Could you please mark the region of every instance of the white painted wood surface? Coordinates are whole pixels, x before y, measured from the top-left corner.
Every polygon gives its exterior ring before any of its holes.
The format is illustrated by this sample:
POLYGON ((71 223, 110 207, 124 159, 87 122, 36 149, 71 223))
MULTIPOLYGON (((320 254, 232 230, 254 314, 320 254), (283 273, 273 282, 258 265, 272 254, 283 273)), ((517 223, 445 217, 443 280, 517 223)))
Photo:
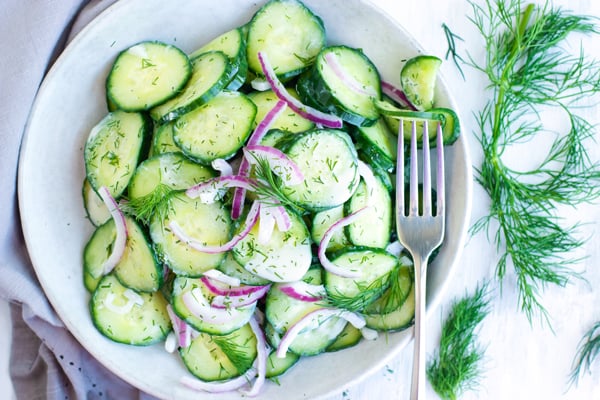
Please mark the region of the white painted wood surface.
MULTIPOLYGON (((565 215, 569 221, 582 221, 588 223, 581 233, 595 235, 577 255, 590 257, 576 268, 583 272, 586 280, 574 281, 564 288, 548 287, 543 296, 543 302, 552 318, 553 330, 535 320, 532 326, 519 310, 517 300, 518 293, 510 272, 503 284, 501 294, 496 280, 493 285, 497 288, 491 314, 486 318, 479 335, 481 344, 486 347, 484 369, 479 391, 466 393, 460 399, 485 399, 496 400, 513 399, 580 400, 600 398, 600 359, 594 366, 594 374, 584 374, 577 387, 568 388, 567 379, 579 340, 595 321, 600 320, 600 269, 597 261, 600 257, 600 206, 585 205, 576 210, 567 209, 565 215)), ((371 0, 405 27, 422 45, 428 53, 444 57, 448 47, 440 24, 445 23, 465 41, 457 43, 461 49, 468 49, 475 58, 482 55, 481 38, 466 17, 471 14, 471 7, 466 0, 437 1, 433 0, 371 0)), ((482 233, 471 238, 463 253, 461 265, 439 309, 433 310, 429 317, 428 354, 432 354, 439 339, 441 320, 446 316, 451 300, 472 291, 478 283, 494 276, 495 250, 482 233)), ((410 344, 401 352, 400 356, 384 368, 328 400, 408 399, 412 350, 410 344)), ((445 61, 441 71, 459 102, 464 134, 470 143, 473 165, 479 166, 482 154, 474 134, 476 127, 473 113, 481 109, 488 95, 483 89, 485 84, 481 76, 469 68, 465 69, 466 81, 462 79, 451 61, 445 61)), ((11 399, 13 395, 8 374, 10 339, 10 322, 7 304, 2 300, 0 306, 0 399, 11 399)), ((580 14, 600 16, 600 2, 560 0, 553 3, 580 14)), ((537 144, 518 149, 512 158, 518 167, 539 157, 538 150, 544 147, 537 144)), ((472 223, 485 214, 488 202, 485 194, 476 183, 474 189, 472 223)), ((600 58, 600 40, 596 39, 596 43, 584 39, 585 52, 600 58)), ((591 123, 599 124, 600 109, 596 107, 586 111, 591 123)), ((438 398, 429 386, 427 398, 438 398)), ((598 142, 592 152, 596 157, 600 154, 598 142)), ((578 42, 574 42, 574 50, 578 48, 578 42)), ((474 3, 483 4, 481 0, 474 3)))

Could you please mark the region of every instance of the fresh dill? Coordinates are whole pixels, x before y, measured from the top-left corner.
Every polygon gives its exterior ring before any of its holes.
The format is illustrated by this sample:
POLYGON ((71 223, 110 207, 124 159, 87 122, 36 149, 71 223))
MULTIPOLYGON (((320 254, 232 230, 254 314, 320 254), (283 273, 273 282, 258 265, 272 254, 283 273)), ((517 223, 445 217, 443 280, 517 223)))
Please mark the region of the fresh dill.
POLYGON ((453 61, 455 65, 459 71, 463 79, 466 79, 460 63, 465 63, 461 55, 457 52, 456 45, 456 40, 464 41, 461 37, 457 35, 443 22, 442 27, 447 41, 448 47, 445 57, 446 61, 451 55, 453 61))
POLYGON ((481 364, 484 354, 484 350, 477 342, 476 329, 489 312, 489 293, 488 284, 486 283, 478 286, 471 295, 465 295, 462 299, 454 301, 450 313, 442 327, 439 349, 428 362, 426 371, 428 379, 436 392, 443 400, 455 400, 466 391, 477 389, 481 372, 481 364))
POLYGON ((561 223, 558 206, 573 206, 596 199, 600 194, 600 165, 590 159, 586 149, 586 141, 593 140, 594 126, 576 114, 583 102, 600 91, 600 63, 589 60, 582 51, 574 56, 567 51, 565 41, 570 34, 599 34, 594 17, 574 15, 560 8, 530 4, 524 7, 519 0, 497 1, 486 0, 482 6, 472 3, 473 15, 468 17, 482 35, 485 43, 485 60, 480 64, 469 55, 467 64, 486 76, 492 98, 476 116, 479 132, 478 137, 484 156, 482 163, 476 170, 476 179, 491 198, 489 214, 472 225, 471 232, 496 230, 493 239, 500 256, 495 272, 501 282, 509 266, 514 269, 519 295, 519 306, 531 323, 535 315, 548 322, 550 317, 540 300, 542 290, 550 284, 563 286, 578 275, 571 267, 582 260, 570 257, 570 252, 585 243, 576 237, 580 225, 565 226, 561 223), (544 124, 543 112, 548 110, 565 115, 570 123, 568 132, 558 135, 543 161, 529 170, 521 171, 511 168, 503 157, 511 146, 524 143, 541 134, 556 133, 544 124))
POLYGON ((212 337, 213 342, 218 346, 236 368, 240 374, 244 373, 251 367, 254 360, 254 357, 249 356, 247 349, 236 342, 234 337, 230 335, 226 336, 215 336, 212 337))
POLYGON ((582 373, 591 371, 591 367, 594 361, 600 354, 600 320, 593 325, 593 326, 583 337, 579 344, 571 373, 569 379, 570 385, 577 385, 577 384, 582 373))
POLYGON ((146 224, 149 224, 151 218, 156 214, 161 222, 165 219, 170 207, 170 195, 174 190, 166 184, 159 184, 149 193, 143 196, 137 198, 131 199, 123 205, 123 211, 134 216, 139 220, 146 224))

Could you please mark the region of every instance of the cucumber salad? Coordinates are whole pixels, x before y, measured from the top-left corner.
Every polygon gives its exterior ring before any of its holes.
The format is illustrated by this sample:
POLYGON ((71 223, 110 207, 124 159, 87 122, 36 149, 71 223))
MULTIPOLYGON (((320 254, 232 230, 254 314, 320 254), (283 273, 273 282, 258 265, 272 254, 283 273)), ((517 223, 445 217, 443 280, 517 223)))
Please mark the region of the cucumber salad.
POLYGON ((413 264, 396 240, 394 223, 395 175, 398 132, 430 125, 432 147, 441 131, 445 145, 453 144, 461 131, 454 111, 435 106, 435 82, 441 59, 423 54, 406 61, 397 86, 383 80, 363 50, 328 42, 323 21, 298 0, 268 0, 245 24, 222 34, 200 48, 188 53, 169 43, 147 40, 117 53, 106 80, 107 113, 90 131, 83 153, 86 175, 82 190, 84 207, 95 229, 83 251, 83 282, 90 295, 91 320, 100 333, 118 343, 143 346, 164 342, 165 350, 178 355, 190 374, 181 377, 181 384, 207 392, 239 391, 247 395, 258 395, 267 379, 275 380, 302 358, 340 350, 377 337, 379 333, 407 329, 414 319, 413 264))

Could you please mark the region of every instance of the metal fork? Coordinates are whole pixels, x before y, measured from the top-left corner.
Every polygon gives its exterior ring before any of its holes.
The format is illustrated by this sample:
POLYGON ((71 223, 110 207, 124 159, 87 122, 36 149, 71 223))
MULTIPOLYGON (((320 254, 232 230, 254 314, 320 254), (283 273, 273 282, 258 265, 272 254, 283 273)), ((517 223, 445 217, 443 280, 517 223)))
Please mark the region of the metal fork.
POLYGON ((396 228, 399 241, 411 254, 414 262, 415 294, 414 343, 414 351, 411 390, 411 400, 425 399, 425 360, 426 338, 425 315, 426 291, 426 272, 429 258, 434 249, 440 245, 444 237, 445 223, 444 155, 442 125, 438 123, 436 144, 437 148, 437 211, 433 213, 431 186, 431 172, 428 124, 424 121, 422 140, 423 166, 422 193, 422 214, 419 213, 419 190, 417 144, 417 128, 414 119, 412 125, 410 152, 410 196, 408 216, 405 212, 404 175, 404 124, 401 119, 398 135, 398 147, 396 189, 396 228))

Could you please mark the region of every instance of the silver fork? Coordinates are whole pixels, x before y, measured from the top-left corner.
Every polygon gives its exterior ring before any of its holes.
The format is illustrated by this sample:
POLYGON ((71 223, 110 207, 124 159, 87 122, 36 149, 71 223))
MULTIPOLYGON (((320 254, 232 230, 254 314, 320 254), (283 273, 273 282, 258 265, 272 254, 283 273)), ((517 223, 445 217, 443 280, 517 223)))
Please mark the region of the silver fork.
POLYGON ((429 135, 427 123, 423 123, 422 148, 423 155, 422 204, 422 214, 419 213, 419 191, 417 145, 417 130, 415 120, 412 121, 410 160, 410 196, 408 216, 405 212, 404 175, 404 125, 401 119, 398 135, 398 147, 396 189, 396 228, 399 241, 411 253, 414 264, 415 291, 414 350, 411 390, 411 400, 425 399, 425 351, 426 347, 425 334, 426 273, 429 258, 434 249, 440 245, 444 237, 445 223, 444 155, 443 148, 443 137, 441 124, 438 124, 436 145, 437 149, 437 205, 435 215, 433 212, 431 188, 431 167, 429 149, 429 135))

